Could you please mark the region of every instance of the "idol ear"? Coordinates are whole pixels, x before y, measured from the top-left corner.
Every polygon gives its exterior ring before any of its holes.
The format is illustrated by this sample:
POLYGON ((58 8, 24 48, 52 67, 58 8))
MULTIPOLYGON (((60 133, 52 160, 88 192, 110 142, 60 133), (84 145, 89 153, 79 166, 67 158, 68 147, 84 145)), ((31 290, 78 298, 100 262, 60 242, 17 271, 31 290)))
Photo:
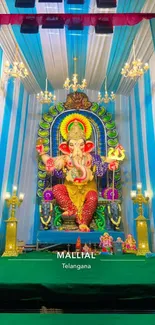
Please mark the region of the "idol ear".
POLYGON ((66 142, 62 142, 59 146, 59 150, 63 153, 66 154, 70 154, 70 150, 67 143, 66 142))
POLYGON ((95 147, 94 143, 90 141, 86 141, 85 148, 85 150, 83 151, 87 152, 91 152, 94 148, 95 147))

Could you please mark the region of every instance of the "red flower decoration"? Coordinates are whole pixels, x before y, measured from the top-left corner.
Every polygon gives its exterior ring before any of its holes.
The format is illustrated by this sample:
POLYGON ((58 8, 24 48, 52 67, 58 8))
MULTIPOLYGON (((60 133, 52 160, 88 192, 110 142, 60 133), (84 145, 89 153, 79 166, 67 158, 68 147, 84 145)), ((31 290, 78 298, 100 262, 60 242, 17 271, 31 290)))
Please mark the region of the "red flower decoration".
POLYGON ((50 172, 54 170, 54 159, 53 158, 49 158, 46 163, 46 169, 49 173, 50 172))
POLYGON ((36 146, 36 149, 38 153, 42 153, 44 149, 44 146, 41 144, 40 144, 36 146))
POLYGON ((118 162, 116 161, 111 162, 108 166, 109 170, 114 171, 118 169, 118 162))

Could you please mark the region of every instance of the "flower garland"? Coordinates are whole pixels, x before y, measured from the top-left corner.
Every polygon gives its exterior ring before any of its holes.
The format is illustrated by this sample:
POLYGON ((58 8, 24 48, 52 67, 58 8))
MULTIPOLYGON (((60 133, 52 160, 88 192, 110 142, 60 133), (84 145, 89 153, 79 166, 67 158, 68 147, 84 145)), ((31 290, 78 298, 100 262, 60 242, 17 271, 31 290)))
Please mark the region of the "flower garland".
POLYGON ((121 224, 121 218, 122 218, 120 215, 117 222, 115 221, 114 220, 111 216, 110 218, 110 222, 111 221, 113 225, 115 225, 117 230, 119 230, 120 222, 121 224))
POLYGON ((42 216, 41 215, 40 219, 43 225, 45 225, 45 229, 48 229, 48 226, 51 220, 51 216, 48 217, 47 221, 44 220, 42 216))

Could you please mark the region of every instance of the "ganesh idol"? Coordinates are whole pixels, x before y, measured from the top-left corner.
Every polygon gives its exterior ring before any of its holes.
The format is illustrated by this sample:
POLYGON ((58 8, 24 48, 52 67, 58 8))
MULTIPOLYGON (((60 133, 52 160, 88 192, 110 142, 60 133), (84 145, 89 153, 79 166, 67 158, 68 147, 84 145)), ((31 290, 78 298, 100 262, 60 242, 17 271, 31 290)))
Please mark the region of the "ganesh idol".
MULTIPOLYGON (((91 153, 94 148, 94 143, 88 139, 90 139, 92 132, 92 128, 90 122, 86 117, 76 113, 74 113, 64 118, 60 126, 60 131, 62 138, 66 141, 59 144, 59 150, 61 151, 62 155, 55 157, 51 157, 44 152, 44 148, 43 143, 37 144, 36 148, 46 168, 47 173, 53 174, 53 172, 62 170, 65 176, 64 184, 59 184, 52 187, 52 191, 55 199, 61 210, 63 216, 75 216, 75 220, 78 226, 80 231, 89 231, 89 226, 91 222, 98 203, 98 198, 97 187, 95 179, 95 169, 94 158, 91 153)), ((107 157, 100 157, 100 160, 98 164, 103 171, 101 175, 105 174, 110 164, 113 164, 115 159, 107 157)))

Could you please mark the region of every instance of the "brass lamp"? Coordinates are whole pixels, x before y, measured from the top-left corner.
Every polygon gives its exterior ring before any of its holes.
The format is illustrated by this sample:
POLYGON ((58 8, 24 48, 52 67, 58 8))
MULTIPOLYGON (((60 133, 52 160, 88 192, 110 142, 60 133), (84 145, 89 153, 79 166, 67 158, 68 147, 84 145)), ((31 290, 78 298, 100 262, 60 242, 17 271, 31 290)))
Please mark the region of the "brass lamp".
POLYGON ((103 99, 100 92, 98 94, 98 101, 99 103, 104 102, 106 104, 107 104, 111 101, 115 101, 116 97, 116 93, 115 95, 113 91, 111 91, 111 94, 108 93, 107 88, 107 77, 106 75, 105 82, 105 93, 103 99))
POLYGON ((136 58, 135 49, 135 45, 133 41, 133 60, 131 64, 130 65, 127 61, 121 71, 121 73, 125 78, 129 78, 134 80, 144 75, 145 72, 149 70, 149 66, 148 63, 144 63, 139 59, 136 58))
POLYGON ((15 79, 15 78, 24 79, 29 75, 28 71, 23 63, 18 61, 18 56, 19 50, 17 44, 16 46, 14 59, 12 65, 11 65, 9 61, 6 61, 5 64, 4 72, 7 77, 9 78, 11 77, 15 79))
POLYGON ((136 220, 136 224, 137 238, 138 242, 137 255, 143 255, 143 256, 150 252, 148 238, 148 231, 147 220, 143 215, 143 204, 148 204, 149 200, 149 194, 146 190, 144 193, 144 197, 141 191, 142 189, 142 185, 143 184, 139 183, 137 185, 137 192, 135 191, 131 191, 131 198, 134 204, 138 204, 138 217, 134 220, 136 220))
POLYGON ((12 196, 10 193, 6 193, 5 198, 6 203, 9 209, 11 207, 10 217, 6 221, 7 224, 6 229, 6 236, 5 251, 2 256, 4 257, 7 256, 18 256, 19 251, 17 247, 17 225, 18 221, 15 215, 16 211, 16 207, 20 207, 21 203, 22 203, 24 198, 24 194, 22 193, 19 194, 19 199, 18 197, 16 193, 17 193, 17 187, 15 186, 13 186, 13 191, 12 196))
POLYGON ((50 92, 48 90, 48 80, 46 77, 46 84, 44 93, 42 90, 40 93, 38 93, 36 97, 41 104, 49 104, 53 101, 51 100, 55 101, 56 100, 56 96, 50 92))
POLYGON ((74 62, 74 75, 73 73, 72 83, 70 83, 70 79, 68 77, 65 81, 63 87, 64 88, 67 90, 73 90, 73 92, 77 92, 78 89, 82 90, 82 91, 87 88, 87 83, 86 79, 83 79, 81 84, 79 84, 78 79, 78 75, 76 69, 77 58, 75 57, 73 58, 74 62))

